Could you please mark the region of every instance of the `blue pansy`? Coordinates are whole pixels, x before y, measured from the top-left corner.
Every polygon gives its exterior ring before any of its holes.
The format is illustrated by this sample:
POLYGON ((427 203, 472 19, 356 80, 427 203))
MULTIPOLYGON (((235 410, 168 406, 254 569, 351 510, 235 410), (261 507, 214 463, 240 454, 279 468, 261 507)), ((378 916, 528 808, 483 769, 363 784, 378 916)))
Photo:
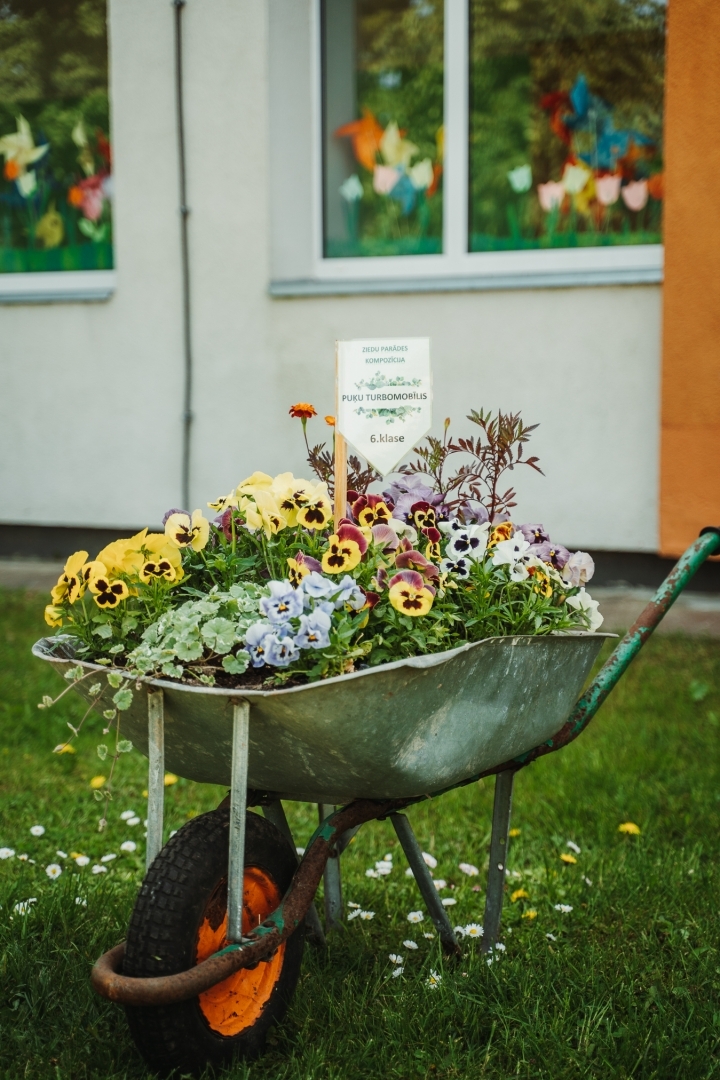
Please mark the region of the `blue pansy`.
POLYGON ((273 628, 269 623, 263 622, 255 622, 248 630, 246 634, 245 645, 245 649, 250 655, 254 667, 261 667, 266 663, 266 659, 268 647, 268 640, 272 633, 273 628))
POLYGON ((299 657, 299 650, 291 637, 287 636, 281 637, 274 633, 267 636, 265 640, 266 650, 265 660, 267 664, 278 667, 286 667, 299 657))
POLYGON ((303 603, 303 597, 299 590, 294 589, 288 581, 269 581, 270 596, 262 598, 260 602, 261 609, 270 622, 276 625, 282 625, 292 618, 297 617, 302 613, 303 603))
POLYGON ((302 649, 313 648, 318 649, 326 647, 329 643, 329 631, 331 627, 331 616, 325 612, 317 609, 310 614, 301 616, 299 630, 294 639, 295 644, 302 649))

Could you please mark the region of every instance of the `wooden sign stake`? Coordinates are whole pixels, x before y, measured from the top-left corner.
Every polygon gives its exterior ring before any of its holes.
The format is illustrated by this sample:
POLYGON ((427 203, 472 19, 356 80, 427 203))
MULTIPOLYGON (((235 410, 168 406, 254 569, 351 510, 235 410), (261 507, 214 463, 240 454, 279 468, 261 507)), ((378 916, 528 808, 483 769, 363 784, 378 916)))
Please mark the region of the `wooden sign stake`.
POLYGON ((335 416, 336 420, 334 432, 334 510, 335 528, 337 529, 341 518, 346 517, 347 495, 347 446, 344 436, 338 431, 339 401, 338 344, 336 340, 335 347, 335 416))

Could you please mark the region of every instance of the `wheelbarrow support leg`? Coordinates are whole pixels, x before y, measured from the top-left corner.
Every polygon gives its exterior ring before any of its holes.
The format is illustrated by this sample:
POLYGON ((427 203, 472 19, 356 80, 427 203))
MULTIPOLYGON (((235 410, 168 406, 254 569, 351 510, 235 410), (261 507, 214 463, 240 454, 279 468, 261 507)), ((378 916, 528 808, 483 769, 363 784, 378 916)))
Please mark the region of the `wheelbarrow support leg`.
POLYGON ((424 859, 420 848, 409 821, 403 814, 393 813, 389 815, 399 840, 402 846, 434 925, 439 935, 444 951, 450 954, 460 954, 460 949, 447 914, 424 859))
POLYGON ((148 782, 148 807, 146 857, 146 872, 163 846, 164 779, 164 694, 162 690, 148 692, 148 757, 149 761, 148 782))
MULTIPOLYGON (((340 846, 338 843, 336 853, 329 857, 323 874, 324 888, 324 900, 326 933, 342 925, 343 913, 342 887, 340 861, 340 846)), ((336 810, 334 804, 318 804, 319 819, 321 823, 336 810)))
POLYGON ((496 775, 487 891, 483 927, 482 951, 487 953, 493 948, 497 939, 500 927, 505 884, 513 785, 515 770, 506 770, 496 775))
MULTIPOLYGON (((288 840, 296 851, 296 845, 281 802, 278 800, 263 806, 264 815, 288 840)), ((305 917, 306 926, 318 946, 326 947, 326 940, 317 910, 313 901, 305 917)))
POLYGON ((233 736, 231 782, 228 884, 228 941, 239 943, 242 939, 242 927, 244 871, 245 823, 247 803, 247 789, 249 742, 249 718, 250 706, 246 700, 233 705, 233 736))

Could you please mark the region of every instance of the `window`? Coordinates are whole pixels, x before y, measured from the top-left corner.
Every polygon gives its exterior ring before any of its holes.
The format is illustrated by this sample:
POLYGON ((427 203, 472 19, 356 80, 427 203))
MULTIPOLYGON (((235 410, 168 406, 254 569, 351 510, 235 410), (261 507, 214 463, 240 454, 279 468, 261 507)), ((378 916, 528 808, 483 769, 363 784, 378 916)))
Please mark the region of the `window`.
POLYGON ((665 0, 314 0, 308 5, 270 0, 270 86, 273 295, 642 283, 662 281, 663 127, 665 0), (293 182, 288 184, 288 153, 294 162, 293 182))
POLYGON ((442 249, 442 201, 444 29, 443 0, 322 0, 323 74, 324 255, 328 257, 438 254, 442 249))
POLYGON ((653 0, 470 0, 470 130, 469 251, 659 243, 661 236, 665 5, 653 0))
POLYGON ((111 204, 112 187, 109 123, 106 0, 0 0, 0 159, 3 167, 0 182, 0 274, 41 273, 45 271, 104 271, 113 267, 111 204))

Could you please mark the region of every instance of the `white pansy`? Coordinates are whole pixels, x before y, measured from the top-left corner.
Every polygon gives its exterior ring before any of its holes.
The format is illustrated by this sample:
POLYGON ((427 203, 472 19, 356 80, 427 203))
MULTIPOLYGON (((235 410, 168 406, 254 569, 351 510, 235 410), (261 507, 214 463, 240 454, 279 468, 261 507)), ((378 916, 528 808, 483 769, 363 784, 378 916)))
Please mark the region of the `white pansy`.
POLYGON ((495 566, 507 565, 511 567, 521 561, 525 561, 529 554, 530 546, 531 546, 520 531, 516 531, 511 538, 497 543, 493 551, 492 562, 495 566))
POLYGON ((598 601, 592 599, 590 595, 586 591, 584 587, 581 587, 578 593, 567 598, 566 602, 568 606, 580 612, 586 616, 587 621, 590 632, 595 632, 602 624, 605 618, 598 612, 599 605, 598 601))
POLYGON ((595 568, 594 560, 587 552, 577 551, 571 555, 564 567, 562 569, 562 579, 568 584, 575 587, 584 585, 593 577, 595 568))
POLYGON ((454 560, 465 558, 474 561, 482 559, 487 548, 489 523, 481 525, 470 525, 464 526, 460 529, 452 529, 449 534, 450 539, 447 548, 447 556, 454 560))
POLYGON ((450 558, 446 557, 441 560, 440 565, 440 570, 444 573, 450 574, 457 577, 464 578, 469 577, 471 560, 465 557, 455 558, 450 558))

